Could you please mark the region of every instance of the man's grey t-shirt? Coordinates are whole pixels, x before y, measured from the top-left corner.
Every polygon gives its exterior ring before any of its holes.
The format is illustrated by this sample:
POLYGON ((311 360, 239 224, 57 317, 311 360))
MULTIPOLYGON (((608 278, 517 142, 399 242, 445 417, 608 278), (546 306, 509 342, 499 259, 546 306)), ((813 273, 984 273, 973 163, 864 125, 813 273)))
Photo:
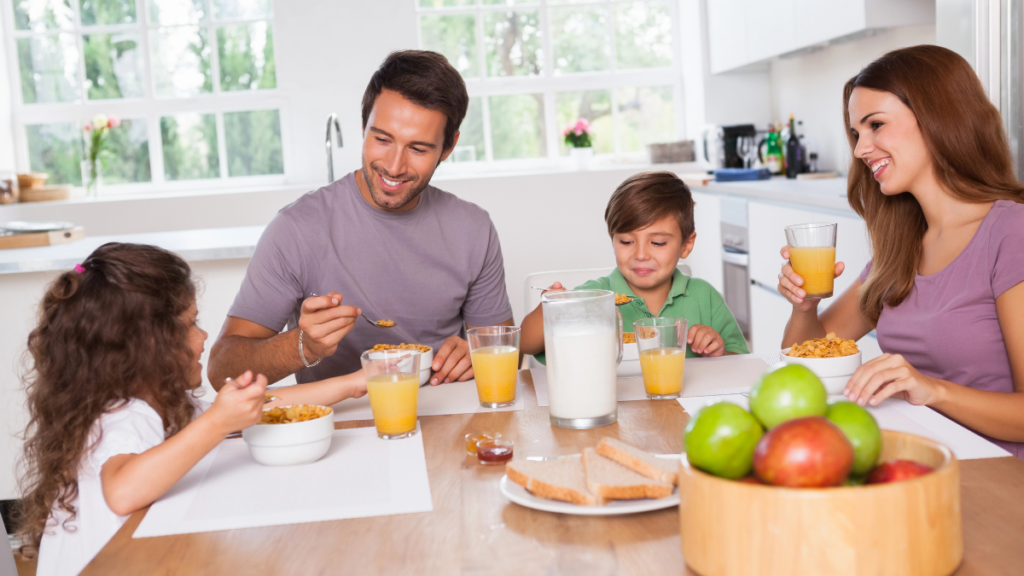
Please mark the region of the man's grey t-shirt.
POLYGON ((314 367, 295 373, 300 384, 360 370, 360 354, 378 344, 418 343, 438 349, 447 337, 460 334, 463 322, 477 326, 495 325, 513 318, 505 286, 503 261, 497 234, 486 210, 429 185, 422 191, 416 208, 406 212, 387 212, 372 206, 361 196, 353 172, 338 181, 307 194, 278 213, 261 236, 229 315, 248 320, 276 331, 296 328, 302 301, 313 294, 325 295, 334 290, 343 295, 343 304, 358 306, 367 318, 395 320, 396 328, 378 329, 361 319, 341 341, 335 354, 314 367))

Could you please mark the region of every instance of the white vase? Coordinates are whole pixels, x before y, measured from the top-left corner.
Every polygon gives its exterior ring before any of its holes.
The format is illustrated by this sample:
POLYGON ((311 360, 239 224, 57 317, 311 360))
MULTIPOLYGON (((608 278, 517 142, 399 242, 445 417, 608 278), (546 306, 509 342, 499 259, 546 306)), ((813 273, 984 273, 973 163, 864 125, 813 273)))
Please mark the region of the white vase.
POLYGON ((584 148, 569 148, 570 157, 574 159, 578 170, 589 170, 594 154, 593 147, 586 147, 584 148))

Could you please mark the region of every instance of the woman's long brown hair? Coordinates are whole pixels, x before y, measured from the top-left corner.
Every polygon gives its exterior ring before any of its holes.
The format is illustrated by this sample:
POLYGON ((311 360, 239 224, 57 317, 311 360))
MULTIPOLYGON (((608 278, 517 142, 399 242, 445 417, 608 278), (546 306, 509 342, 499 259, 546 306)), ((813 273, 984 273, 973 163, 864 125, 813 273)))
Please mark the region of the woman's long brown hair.
POLYGON ((19 530, 23 543, 23 552, 33 557, 55 509, 66 511, 73 520, 76 513, 73 503, 78 493, 77 477, 81 461, 99 439, 94 433, 94 424, 103 414, 118 409, 134 398, 144 398, 162 417, 166 436, 173 435, 193 419, 194 411, 190 390, 195 386, 189 381, 194 359, 188 343, 189 327, 180 318, 194 301, 196 291, 189 266, 177 255, 153 246, 111 243, 99 247, 82 264, 84 272, 66 271, 50 284, 40 306, 38 324, 28 337, 28 353, 33 363, 24 378, 30 419, 26 430, 21 485, 23 496, 19 530))
MULTIPOLYGON (((853 90, 858 87, 891 93, 902 101, 914 114, 930 154, 938 181, 956 199, 970 203, 985 203, 1003 199, 1024 203, 1024 189, 1014 175, 1010 152, 999 113, 989 101, 979 80, 969 64, 953 51, 933 45, 921 45, 891 51, 874 61, 846 83, 843 98, 843 116, 852 152, 858 140, 851 130, 849 103, 853 90)), ((875 325, 885 305, 898 306, 912 290, 922 251, 922 241, 927 225, 921 206, 909 192, 888 196, 882 193, 867 164, 854 157, 851 161, 848 179, 848 197, 850 205, 866 222, 873 249, 873 264, 869 275, 860 290, 859 302, 861 313, 875 325)))

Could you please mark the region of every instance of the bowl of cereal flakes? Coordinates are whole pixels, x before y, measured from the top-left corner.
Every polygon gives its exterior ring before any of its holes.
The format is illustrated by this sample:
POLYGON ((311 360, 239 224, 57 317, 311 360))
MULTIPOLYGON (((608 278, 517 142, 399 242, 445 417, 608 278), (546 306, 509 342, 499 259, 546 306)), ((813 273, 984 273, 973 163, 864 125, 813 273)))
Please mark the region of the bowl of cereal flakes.
POLYGON ((829 395, 841 394, 850 378, 862 363, 862 355, 855 341, 838 337, 832 332, 824 337, 806 341, 800 344, 796 344, 782 351, 782 360, 787 363, 801 364, 812 370, 822 381, 829 395))
POLYGON ((266 466, 286 466, 312 463, 324 456, 330 448, 334 427, 334 423, 331 408, 324 406, 302 405, 274 407, 264 411, 259 423, 242 431, 242 435, 254 460, 266 466))
POLYGON ((426 384, 431 374, 431 366, 433 362, 433 356, 432 347, 420 344, 410 344, 402 343, 400 344, 376 344, 370 351, 371 353, 377 351, 397 349, 403 349, 416 350, 420 352, 420 360, 419 383, 421 386, 426 384))

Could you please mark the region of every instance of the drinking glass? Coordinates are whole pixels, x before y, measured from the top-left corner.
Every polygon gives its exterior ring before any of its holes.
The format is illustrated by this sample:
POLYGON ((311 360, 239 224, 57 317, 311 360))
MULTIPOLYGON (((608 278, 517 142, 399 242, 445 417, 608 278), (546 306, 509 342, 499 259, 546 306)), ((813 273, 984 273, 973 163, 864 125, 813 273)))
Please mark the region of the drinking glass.
POLYGON ((405 438, 416 434, 420 354, 418 350, 395 349, 364 352, 361 356, 362 365, 367 377, 367 388, 373 417, 379 438, 388 440, 405 438))
POLYGON ((804 279, 803 287, 807 294, 806 298, 827 298, 833 295, 835 272, 835 258, 837 223, 809 223, 790 226, 785 228, 791 263, 793 270, 804 279))
POLYGON ((752 168, 754 159, 756 159, 758 154, 756 141, 754 137, 750 136, 738 136, 736 146, 737 155, 743 160, 743 168, 752 168))
POLYGON ((638 320, 633 323, 640 359, 641 368, 645 390, 649 399, 657 400, 678 398, 681 392, 683 380, 686 354, 688 321, 684 319, 657 317, 638 320))
POLYGON ((494 326, 468 329, 467 335, 480 406, 487 408, 496 408, 513 406, 516 396, 516 387, 519 365, 520 328, 511 326, 494 326))

